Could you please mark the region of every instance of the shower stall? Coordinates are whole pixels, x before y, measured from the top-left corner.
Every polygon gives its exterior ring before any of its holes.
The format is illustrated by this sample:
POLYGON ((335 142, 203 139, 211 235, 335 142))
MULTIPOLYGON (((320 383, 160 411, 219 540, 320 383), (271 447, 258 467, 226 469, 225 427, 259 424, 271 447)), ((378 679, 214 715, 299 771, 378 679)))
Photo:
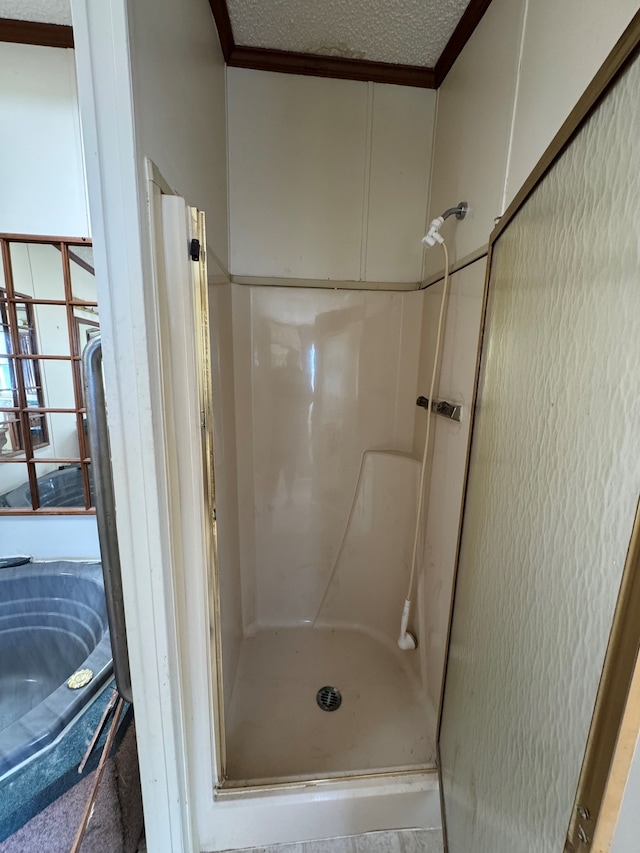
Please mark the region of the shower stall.
POLYGON ((416 397, 429 391, 442 283, 425 291, 397 292, 248 285, 219 282, 210 286, 218 558, 212 593, 219 613, 217 639, 221 670, 217 700, 220 719, 221 790, 302 784, 353 777, 404 778, 434 774, 436 730, 454 561, 432 561, 426 529, 430 503, 435 517, 443 500, 459 500, 463 473, 441 467, 453 445, 464 458, 482 297, 482 273, 472 269, 453 277, 449 311, 457 329, 467 316, 472 335, 454 360, 452 335, 445 336, 440 389, 463 407, 461 423, 433 417, 429 463, 435 444, 441 480, 431 488, 428 478, 419 526, 417 579, 409 628, 417 640, 417 649, 400 650, 398 632, 410 574, 427 412, 416 406, 416 397))

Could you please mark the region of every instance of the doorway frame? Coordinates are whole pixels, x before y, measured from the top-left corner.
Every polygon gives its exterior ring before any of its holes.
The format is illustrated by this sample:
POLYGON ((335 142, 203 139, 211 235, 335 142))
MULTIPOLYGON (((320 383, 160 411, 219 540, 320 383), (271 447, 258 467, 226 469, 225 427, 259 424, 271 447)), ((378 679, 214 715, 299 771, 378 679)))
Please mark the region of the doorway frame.
POLYGON ((167 458, 168 452, 161 370, 160 321, 159 300, 149 222, 149 198, 142 203, 137 189, 145 184, 136 148, 126 0, 72 0, 76 65, 94 249, 98 299, 101 311, 104 364, 115 492, 118 509, 117 521, 134 703, 138 720, 137 738, 148 848, 163 853, 199 851, 190 779, 187 744, 190 728, 187 714, 184 665, 180 658, 172 548, 167 458))

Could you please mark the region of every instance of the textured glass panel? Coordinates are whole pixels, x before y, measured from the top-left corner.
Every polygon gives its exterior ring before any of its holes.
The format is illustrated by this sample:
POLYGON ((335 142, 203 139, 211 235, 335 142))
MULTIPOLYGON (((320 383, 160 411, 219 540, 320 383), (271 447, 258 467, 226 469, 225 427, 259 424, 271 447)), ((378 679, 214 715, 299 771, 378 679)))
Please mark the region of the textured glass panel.
POLYGON ((640 361, 640 258, 637 227, 640 209, 636 178, 640 168, 640 64, 636 63, 607 97, 494 246, 487 329, 464 522, 443 717, 441 750, 450 853, 556 853, 563 849, 636 507, 640 480, 640 404, 638 372, 640 361))

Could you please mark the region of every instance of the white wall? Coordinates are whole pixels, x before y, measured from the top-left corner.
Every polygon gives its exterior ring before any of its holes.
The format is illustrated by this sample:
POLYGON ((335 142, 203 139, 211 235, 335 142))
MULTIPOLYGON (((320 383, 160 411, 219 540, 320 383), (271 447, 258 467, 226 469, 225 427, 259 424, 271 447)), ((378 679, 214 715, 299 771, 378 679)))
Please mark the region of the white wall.
POLYGON ((87 237, 90 233, 86 196, 73 50, 7 43, 3 41, 0 45, 0 148, 0 232, 87 237))
MULTIPOLYGON (((211 12, 207 4, 196 0, 190 0, 183 8, 177 3, 166 3, 160 15, 156 3, 143 1, 130 4, 132 74, 136 112, 139 157, 149 157, 157 166, 170 187, 192 205, 205 212, 207 221, 207 241, 224 267, 228 266, 227 160, 225 69, 211 12)), ((138 168, 143 169, 142 159, 138 168)))
POLYGON ((183 584, 171 537, 176 532, 168 469, 176 447, 167 441, 169 420, 161 368, 166 329, 161 322, 162 241, 148 218, 157 215, 156 194, 147 185, 146 158, 152 160, 169 186, 207 214, 208 245, 226 265, 227 245, 225 68, 211 11, 206 0, 173 0, 159 4, 152 0, 72 0, 79 69, 79 82, 93 222, 96 236, 95 255, 102 323, 109 418, 123 583, 134 698, 139 719, 138 744, 149 849, 159 851, 200 849, 195 825, 197 808, 205 825, 212 802, 210 662, 205 655, 205 602, 198 586, 183 584), (176 607, 176 588, 182 588, 189 613, 188 619, 176 607))
POLYGON ((361 281, 416 282, 421 278, 422 249, 420 243, 425 227, 435 101, 433 91, 395 86, 234 69, 228 69, 231 245, 231 273, 243 276, 361 281))
MULTIPOLYGON (((464 198, 471 206, 466 220, 446 225, 453 256, 459 260, 487 243, 495 219, 504 212, 639 7, 637 0, 616 0, 607 4, 581 0, 494 0, 438 92, 438 101, 430 211, 433 217, 464 198)), ((443 268, 439 254, 429 253, 425 264, 429 275, 443 268)))
POLYGON ((95 516, 70 516, 66 518, 55 516, 43 517, 8 517, 0 519, 0 539, 2 543, 1 555, 16 554, 27 554, 38 560, 61 559, 100 559, 100 553, 95 516))
MULTIPOLYGON (((0 169, 0 232, 84 237, 90 235, 73 50, 6 43, 0 44, 0 169)), ((1 553, 27 553, 41 558, 56 557, 99 558, 99 550, 95 517, 18 518, 6 516, 0 518, 1 553)), ((61 420, 74 416, 54 415, 53 435, 67 429, 61 420)), ((51 337, 52 326, 40 324, 40 334, 51 337)))

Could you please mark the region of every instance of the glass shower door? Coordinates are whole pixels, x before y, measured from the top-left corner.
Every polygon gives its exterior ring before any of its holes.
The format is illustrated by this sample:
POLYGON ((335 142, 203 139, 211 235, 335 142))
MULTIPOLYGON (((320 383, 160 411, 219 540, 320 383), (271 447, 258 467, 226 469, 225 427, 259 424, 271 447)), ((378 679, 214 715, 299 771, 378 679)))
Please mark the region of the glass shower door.
POLYGON ((441 762, 449 853, 560 853, 565 843, 619 588, 637 509, 640 480, 640 401, 638 375, 640 360, 640 257, 637 224, 640 219, 640 201, 634 179, 640 167, 640 62, 625 72, 494 243, 475 423, 472 443, 440 737, 441 762))

